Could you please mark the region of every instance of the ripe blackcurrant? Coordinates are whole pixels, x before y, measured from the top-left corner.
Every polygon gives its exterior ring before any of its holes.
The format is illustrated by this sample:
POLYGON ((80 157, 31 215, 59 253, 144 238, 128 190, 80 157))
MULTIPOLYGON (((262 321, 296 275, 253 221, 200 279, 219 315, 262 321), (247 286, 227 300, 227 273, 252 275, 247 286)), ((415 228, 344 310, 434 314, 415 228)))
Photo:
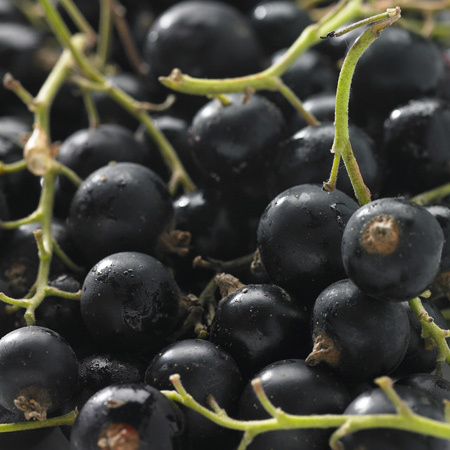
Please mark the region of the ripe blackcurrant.
POLYGON ((406 301, 422 294, 434 280, 438 272, 444 240, 443 232, 437 220, 425 208, 405 199, 397 198, 382 198, 367 204, 356 211, 346 225, 342 239, 342 259, 349 278, 363 291, 369 295, 382 300, 399 301, 406 301))

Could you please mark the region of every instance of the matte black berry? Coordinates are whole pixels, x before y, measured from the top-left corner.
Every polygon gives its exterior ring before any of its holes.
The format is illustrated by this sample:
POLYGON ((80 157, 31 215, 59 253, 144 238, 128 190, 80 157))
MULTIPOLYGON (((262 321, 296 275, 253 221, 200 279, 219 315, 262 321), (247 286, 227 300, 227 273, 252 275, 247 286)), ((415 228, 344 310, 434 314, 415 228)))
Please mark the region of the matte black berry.
POLYGON ((442 230, 437 220, 425 208, 407 200, 399 198, 383 198, 367 204, 359 209, 350 219, 345 228, 342 240, 342 255, 344 266, 349 278, 363 291, 369 295, 382 300, 399 301, 410 300, 424 292, 434 280, 438 272, 444 238, 442 230))
POLYGON ((55 411, 67 402, 74 394, 78 386, 78 362, 72 349, 66 341, 57 333, 47 328, 36 326, 30 326, 17 329, 4 336, 0 341, 0 405, 13 412, 22 412, 25 419, 44 420, 49 412, 55 411))
POLYGON ((111 255, 101 260, 90 270, 83 283, 81 299, 81 311, 86 327, 94 338, 103 345, 113 349, 135 348, 141 346, 147 351, 157 351, 163 344, 173 330, 178 311, 179 295, 177 284, 166 267, 153 257, 146 254, 134 252, 119 252, 111 255))
MULTIPOLYGON (((160 351, 151 361, 145 373, 145 382, 160 390, 172 390, 173 386, 169 379, 170 375, 178 373, 185 388, 194 399, 204 406, 208 408, 208 396, 212 396, 219 405, 231 416, 235 415, 238 408, 238 402, 243 386, 240 370, 231 356, 226 352, 209 341, 197 339, 186 339, 172 344, 160 351)), ((230 449, 232 441, 239 437, 224 428, 217 425, 189 408, 182 408, 186 418, 187 434, 191 442, 192 448, 208 450, 213 447, 219 449, 230 449)))
MULTIPOLYGON (((265 392, 272 403, 287 413, 303 415, 320 414, 340 414, 350 402, 350 397, 344 383, 322 368, 316 367, 309 367, 303 360, 293 359, 276 362, 266 367, 254 376, 260 378, 265 392)), ((304 450, 323 449, 327 448, 331 431, 327 429, 315 429, 283 430, 266 432, 256 437, 248 447, 249 450, 269 450, 273 449, 296 450, 300 448, 304 450)), ((257 420, 266 419, 270 417, 257 399, 250 382, 245 388, 240 401, 240 414, 242 419, 249 420, 257 420)))
POLYGON ((102 167, 91 174, 79 187, 72 201, 68 220, 69 226, 74 230, 74 240, 78 248, 85 258, 88 264, 94 264, 107 255, 121 251, 136 251, 148 253, 154 253, 157 241, 162 232, 169 227, 173 216, 173 208, 169 192, 160 177, 148 168, 136 163, 127 163, 123 162, 102 167))
POLYGON ((101 390, 89 399, 80 412, 72 429, 70 442, 72 450, 92 450, 120 448, 134 450, 182 450, 186 448, 184 441, 184 421, 179 408, 156 389, 144 384, 125 384, 121 385, 112 385, 101 390))
POLYGON ((358 208, 357 203, 346 194, 337 189, 331 194, 324 191, 320 185, 304 184, 287 189, 272 200, 260 218, 257 234, 257 241, 261 260, 267 272, 277 284, 298 294, 304 303, 311 305, 319 293, 331 283, 346 277, 342 262, 340 244, 345 226, 350 217, 358 208))
POLYGON ((319 295, 314 305, 311 322, 314 346, 306 361, 311 366, 323 363, 340 376, 354 383, 372 382, 378 376, 390 374, 402 361, 408 348, 410 336, 410 324, 405 308, 399 303, 380 301, 370 297, 360 290, 351 280, 345 279, 332 284, 319 295))
POLYGON ((308 323, 308 318, 303 308, 297 305, 286 292, 277 285, 248 285, 240 288, 220 301, 210 329, 210 340, 228 352, 238 364, 243 374, 244 378, 248 379, 264 366, 282 358, 301 358, 306 356, 311 346, 311 341, 308 323))

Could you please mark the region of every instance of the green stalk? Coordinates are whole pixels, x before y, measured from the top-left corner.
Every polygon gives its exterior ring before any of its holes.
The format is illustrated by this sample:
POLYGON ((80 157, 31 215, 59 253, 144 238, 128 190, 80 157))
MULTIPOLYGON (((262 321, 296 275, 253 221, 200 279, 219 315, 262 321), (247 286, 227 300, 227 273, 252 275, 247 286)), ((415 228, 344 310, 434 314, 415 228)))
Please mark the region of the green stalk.
POLYGON ((12 432, 23 431, 41 428, 50 427, 54 427, 66 425, 72 426, 78 414, 79 413, 75 410, 61 416, 52 418, 41 421, 31 421, 14 423, 6 424, 0 424, 0 433, 5 432, 12 432))
POLYGON ((174 193, 178 184, 182 184, 186 191, 191 191, 196 189, 195 185, 184 168, 181 161, 170 143, 164 135, 154 124, 151 118, 141 104, 116 86, 111 85, 101 72, 96 68, 90 64, 83 52, 72 44, 70 34, 60 15, 50 0, 39 0, 46 10, 48 19, 51 27, 56 36, 63 46, 68 48, 76 62, 84 73, 90 80, 103 86, 108 94, 125 109, 144 124, 150 135, 158 146, 165 161, 171 171, 171 179, 169 183, 169 190, 174 193))
POLYGON ((391 400, 397 409, 397 414, 377 414, 364 416, 356 415, 327 414, 319 415, 294 415, 286 413, 272 404, 262 388, 261 381, 257 379, 252 382, 257 397, 261 404, 271 417, 267 419, 245 421, 231 418, 222 410, 217 407, 212 410, 205 407, 198 403, 185 389, 178 374, 169 377, 176 391, 161 391, 165 396, 174 401, 178 402, 202 415, 218 425, 231 429, 243 431, 244 435, 239 446, 239 450, 245 450, 247 446, 255 436, 269 431, 295 429, 318 429, 337 428, 330 440, 330 445, 333 450, 342 450, 339 439, 346 435, 359 430, 368 429, 390 428, 424 434, 445 439, 450 439, 450 424, 427 418, 413 413, 402 401, 396 393, 390 379, 384 377, 376 381, 391 400))
POLYGON ((351 83, 356 65, 359 59, 372 42, 378 38, 382 30, 400 18, 400 10, 397 8, 388 11, 381 15, 377 15, 377 21, 372 24, 354 43, 348 53, 344 61, 340 73, 336 93, 335 122, 335 136, 331 151, 335 155, 329 181, 325 185, 326 189, 330 191, 335 189, 340 158, 342 157, 357 199, 360 205, 368 204, 371 200, 371 195, 369 190, 363 180, 350 143, 348 127, 348 109, 351 83))

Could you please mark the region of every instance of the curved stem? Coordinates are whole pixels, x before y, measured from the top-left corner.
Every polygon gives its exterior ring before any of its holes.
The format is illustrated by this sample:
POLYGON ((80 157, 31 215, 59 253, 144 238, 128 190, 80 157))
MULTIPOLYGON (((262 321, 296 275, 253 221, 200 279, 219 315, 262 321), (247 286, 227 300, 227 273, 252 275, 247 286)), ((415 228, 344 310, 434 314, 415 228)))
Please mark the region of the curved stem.
POLYGON ((409 301, 409 305, 420 322, 423 330, 423 337, 430 337, 435 342, 438 349, 438 354, 437 359, 438 363, 446 362, 450 365, 450 349, 446 341, 446 338, 450 337, 450 331, 441 329, 433 320, 423 306, 419 296, 409 301))
POLYGON ((103 86, 111 97, 135 117, 142 122, 157 145, 161 152, 162 156, 172 173, 172 177, 169 183, 169 188, 172 193, 176 190, 178 184, 182 184, 186 191, 191 191, 196 189, 195 185, 184 168, 184 166, 170 143, 164 135, 154 124, 150 116, 139 102, 138 102, 118 87, 111 85, 103 74, 98 69, 91 65, 81 49, 74 46, 71 40, 70 34, 60 15, 52 4, 50 0, 39 0, 45 8, 47 13, 47 17, 52 28, 59 41, 68 48, 76 62, 84 73, 88 79, 103 86))
POLYGON ((400 10, 397 8, 377 16, 377 21, 372 24, 354 43, 348 53, 344 61, 340 73, 336 93, 335 122, 335 135, 332 147, 331 152, 335 154, 332 172, 330 179, 326 185, 331 191, 335 188, 337 177, 337 171, 340 158, 342 157, 357 199, 361 206, 371 201, 371 195, 369 190, 363 180, 351 146, 348 128, 348 109, 351 83, 356 65, 360 57, 373 41, 378 38, 382 30, 400 18, 400 10))
POLYGON ((159 78, 160 82, 167 87, 180 92, 198 95, 213 95, 236 92, 243 92, 249 89, 258 90, 278 90, 277 77, 281 76, 304 51, 320 41, 321 36, 361 14, 361 0, 349 0, 341 3, 323 22, 308 26, 279 60, 264 71, 254 74, 241 77, 220 79, 201 79, 191 77, 187 74, 182 74, 179 69, 174 69, 169 76, 159 78))

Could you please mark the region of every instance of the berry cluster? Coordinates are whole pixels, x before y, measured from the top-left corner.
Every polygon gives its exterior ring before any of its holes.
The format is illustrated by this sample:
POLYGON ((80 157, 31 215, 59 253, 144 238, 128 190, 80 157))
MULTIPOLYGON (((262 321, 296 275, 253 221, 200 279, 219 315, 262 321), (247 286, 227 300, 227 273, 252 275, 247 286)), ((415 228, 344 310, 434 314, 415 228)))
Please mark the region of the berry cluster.
POLYGON ((144 2, 136 0, 76 1, 39 0, 33 8, 25 1, 0 0, 0 72, 6 89, 0 90, 0 427, 1 450, 146 450, 391 449, 450 450, 449 406, 450 384, 445 377, 450 358, 448 319, 450 315, 450 52, 450 20, 442 2, 390 5, 383 1, 199 0, 144 2))

